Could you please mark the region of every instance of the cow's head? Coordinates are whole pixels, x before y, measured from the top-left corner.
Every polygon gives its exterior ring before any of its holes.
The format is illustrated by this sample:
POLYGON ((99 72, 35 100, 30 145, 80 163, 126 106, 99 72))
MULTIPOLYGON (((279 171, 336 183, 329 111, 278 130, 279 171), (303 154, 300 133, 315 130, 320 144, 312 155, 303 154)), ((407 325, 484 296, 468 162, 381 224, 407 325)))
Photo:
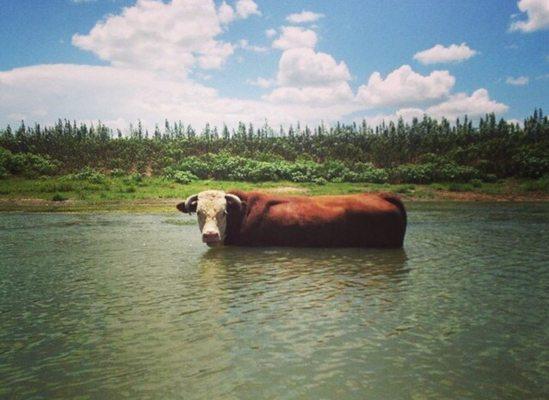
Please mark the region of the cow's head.
POLYGON ((215 246, 223 243, 226 237, 227 219, 228 213, 235 210, 240 210, 242 203, 239 197, 232 194, 228 194, 223 191, 217 190, 208 190, 188 197, 186 201, 177 205, 177 209, 184 213, 191 213, 196 212, 198 217, 199 227, 202 234, 202 240, 209 246, 215 246))

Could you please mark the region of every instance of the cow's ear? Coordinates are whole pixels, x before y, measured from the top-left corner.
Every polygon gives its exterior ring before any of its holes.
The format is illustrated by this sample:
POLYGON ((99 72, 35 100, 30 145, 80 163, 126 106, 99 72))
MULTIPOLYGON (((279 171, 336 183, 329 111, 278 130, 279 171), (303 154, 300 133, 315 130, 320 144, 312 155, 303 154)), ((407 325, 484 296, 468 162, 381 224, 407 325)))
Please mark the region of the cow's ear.
POLYGON ((245 212, 247 205, 248 204, 244 201, 241 201, 240 205, 232 204, 228 204, 227 207, 227 212, 230 213, 241 213, 241 214, 245 212))
POLYGON ((185 202, 180 203, 176 206, 178 210, 184 213, 191 213, 196 212, 198 200, 198 196, 196 193, 195 195, 189 196, 186 200, 185 202))
POLYGON ((229 212, 234 211, 238 211, 242 210, 243 206, 243 203, 241 199, 237 196, 233 194, 229 193, 228 192, 225 196, 227 203, 227 211, 229 212))
POLYGON ((191 203, 189 208, 188 209, 185 202, 183 202, 176 205, 177 208, 180 212, 185 213, 191 214, 196 212, 197 206, 197 202, 195 202, 191 203))

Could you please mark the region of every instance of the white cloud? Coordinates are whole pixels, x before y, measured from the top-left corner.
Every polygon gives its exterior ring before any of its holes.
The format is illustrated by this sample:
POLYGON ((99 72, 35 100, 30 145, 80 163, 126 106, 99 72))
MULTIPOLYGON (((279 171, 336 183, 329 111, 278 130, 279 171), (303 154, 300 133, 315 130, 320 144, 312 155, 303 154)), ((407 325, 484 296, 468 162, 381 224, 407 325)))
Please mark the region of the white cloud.
POLYGON ((271 38, 275 36, 277 32, 275 29, 271 28, 265 31, 266 36, 269 38, 271 38))
MULTIPOLYGON (((331 55, 314 50, 318 39, 316 34, 313 30, 294 26, 283 26, 279 37, 273 41, 272 47, 283 50, 279 63, 276 82, 277 87, 270 93, 261 98, 270 103, 279 105, 286 104, 315 107, 331 107, 332 112, 339 112, 350 113, 358 107, 354 102, 354 94, 348 82, 352 77, 344 61, 338 63, 331 55)), ((307 11, 303 13, 289 16, 292 22, 319 19, 319 15, 311 16, 307 11)), ((265 31, 268 36, 274 34, 274 30, 265 31)))
POLYGON ((306 48, 294 48, 284 51, 280 59, 276 81, 278 85, 271 93, 263 97, 266 101, 277 103, 296 103, 318 105, 337 105, 350 104, 353 99, 353 93, 347 81, 352 77, 344 61, 338 63, 331 55, 306 48))
POLYGON ((213 0, 175 0, 170 3, 152 0, 139 0, 135 6, 124 9, 121 14, 108 16, 105 20, 97 23, 87 35, 74 35, 72 41, 74 45, 82 49, 91 51, 104 60, 111 62, 114 66, 138 68, 184 74, 192 67, 196 65, 206 69, 220 68, 233 51, 233 45, 216 39, 222 31, 213 0))
POLYGON ((307 11, 303 10, 301 13, 297 13, 291 14, 286 17, 286 20, 291 23, 297 24, 314 22, 318 20, 323 17, 324 17, 324 14, 311 12, 312 11, 307 11))
POLYGON ((460 45, 452 44, 448 47, 438 44, 429 49, 421 51, 415 54, 413 58, 424 64, 446 63, 453 62, 460 62, 469 59, 479 52, 472 49, 465 43, 461 43, 460 45))
POLYGON ((315 48, 317 41, 317 36, 315 32, 309 29, 298 27, 288 26, 284 26, 281 33, 279 38, 273 41, 272 47, 280 49, 285 50, 293 48, 315 48))
POLYGON ((269 79, 261 77, 259 77, 254 80, 248 80, 245 82, 251 85, 263 88, 268 88, 272 87, 276 83, 274 79, 269 79))
POLYGON ((506 83, 512 85, 519 86, 523 86, 528 84, 529 82, 529 78, 525 76, 520 76, 515 78, 513 77, 507 77, 506 79, 506 83))
POLYGON ((233 8, 224 1, 223 1, 219 7, 217 12, 219 20, 222 24, 227 24, 231 22, 236 18, 235 13, 233 8))
POLYGON ((219 69, 234 51, 233 45, 217 38, 222 32, 221 25, 229 23, 237 18, 246 18, 251 15, 259 13, 256 2, 249 0, 239 0, 236 4, 236 12, 224 0, 216 11, 214 0, 174 0, 168 3, 156 0, 138 0, 135 6, 124 8, 120 15, 111 15, 96 24, 88 34, 77 34, 73 36, 72 43, 79 48, 93 52, 102 59, 116 66, 127 68, 142 68, 186 75, 191 67, 199 66, 204 69, 219 69))
POLYGON ((549 1, 545 0, 521 0, 516 4, 522 13, 527 13, 527 20, 521 20, 512 22, 510 26, 510 31, 532 32, 538 30, 549 29, 549 1))
POLYGON ((426 76, 421 75, 413 71, 409 65, 404 65, 389 74, 384 80, 379 72, 374 72, 370 77, 367 84, 359 87, 356 99, 367 107, 398 106, 417 103, 439 99, 449 95, 450 91, 455 83, 455 78, 447 71, 434 71, 426 76))
POLYGON ((482 88, 477 90, 470 96, 464 93, 459 93, 452 95, 449 99, 442 103, 429 107, 426 111, 427 114, 440 118, 445 117, 449 119, 453 119, 467 115, 472 118, 482 116, 487 113, 503 114, 508 110, 508 106, 502 103, 499 103, 489 98, 488 90, 482 88))
POLYGON ((242 18, 246 18, 252 15, 261 15, 261 13, 258 8, 257 4, 252 0, 238 0, 236 4, 236 11, 238 15, 242 18))
POLYGON ((225 62, 228 57, 234 52, 234 48, 231 44, 214 41, 209 41, 203 45, 199 52, 198 61, 199 66, 204 69, 219 69, 225 62))
POLYGON ((346 64, 342 61, 338 64, 331 55, 306 48, 297 48, 284 51, 280 59, 277 78, 279 85, 284 86, 325 86, 329 84, 349 80, 351 76, 346 64))
POLYGON ((239 43, 239 47, 245 50, 261 53, 262 52, 267 52, 269 49, 266 47, 259 46, 255 45, 250 45, 248 40, 246 39, 242 39, 237 43, 239 43))

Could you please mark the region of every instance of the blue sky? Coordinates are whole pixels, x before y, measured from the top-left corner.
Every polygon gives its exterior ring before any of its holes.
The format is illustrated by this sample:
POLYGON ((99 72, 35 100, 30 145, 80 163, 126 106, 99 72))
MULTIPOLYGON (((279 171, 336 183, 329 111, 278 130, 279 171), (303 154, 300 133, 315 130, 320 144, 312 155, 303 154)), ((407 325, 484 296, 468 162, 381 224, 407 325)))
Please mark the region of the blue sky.
POLYGON ((401 116, 407 119, 426 113, 438 118, 445 116, 451 119, 466 113, 474 118, 486 112, 493 112, 508 119, 522 119, 538 107, 547 108, 549 75, 549 0, 417 1, 375 1, 355 0, 335 1, 187 0, 162 1, 98 0, 0 0, 0 124, 14 123, 23 118, 28 122, 51 123, 59 117, 86 121, 101 120, 114 127, 123 128, 141 118, 148 126, 167 118, 202 125, 207 122, 235 124, 239 120, 260 123, 266 119, 272 124, 310 123, 359 120, 365 117, 371 124, 401 116))

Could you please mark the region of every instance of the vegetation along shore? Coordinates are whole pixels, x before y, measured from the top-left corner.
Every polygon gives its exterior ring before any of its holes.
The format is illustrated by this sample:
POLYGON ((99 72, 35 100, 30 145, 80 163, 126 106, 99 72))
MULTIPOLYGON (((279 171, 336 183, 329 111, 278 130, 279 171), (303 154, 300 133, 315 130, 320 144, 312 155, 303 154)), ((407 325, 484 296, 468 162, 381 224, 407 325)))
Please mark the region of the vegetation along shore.
POLYGON ((408 124, 401 120, 373 127, 362 124, 307 127, 272 128, 266 124, 259 128, 242 124, 232 130, 207 126, 200 132, 180 122, 166 124, 150 133, 138 123, 126 136, 101 124, 90 126, 62 120, 50 127, 22 125, 0 129, 0 211, 170 210, 173 201, 207 188, 263 189, 314 195, 374 191, 394 192, 409 200, 486 200, 545 201, 549 199, 549 121, 540 108, 521 125, 488 115, 476 125, 466 119, 451 123, 444 119, 439 121, 426 117, 408 124))

